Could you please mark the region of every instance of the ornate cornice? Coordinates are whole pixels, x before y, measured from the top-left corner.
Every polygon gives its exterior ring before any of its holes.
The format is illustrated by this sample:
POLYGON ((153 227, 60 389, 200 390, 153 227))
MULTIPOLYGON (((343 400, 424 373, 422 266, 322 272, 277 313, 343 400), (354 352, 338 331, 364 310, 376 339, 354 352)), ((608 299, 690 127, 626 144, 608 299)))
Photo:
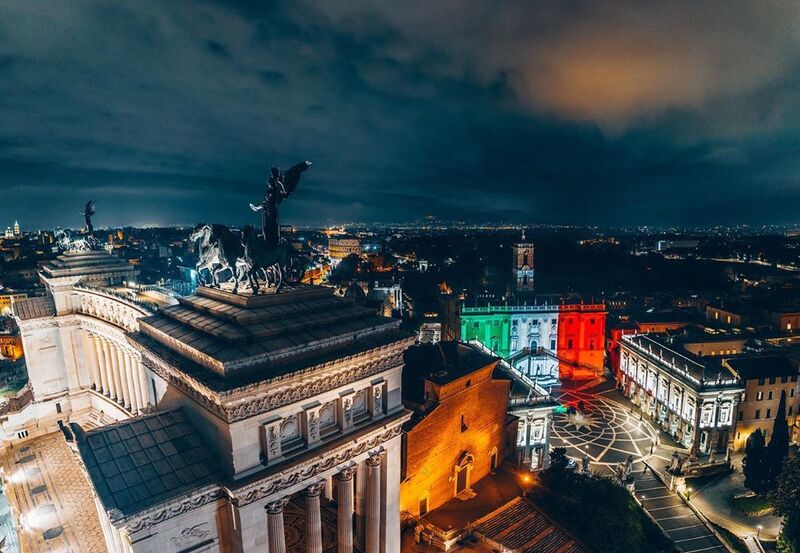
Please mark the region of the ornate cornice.
POLYGON ((402 365, 403 353, 409 344, 407 339, 334 361, 319 364, 299 372, 225 391, 214 391, 170 362, 168 359, 135 340, 130 340, 133 346, 140 351, 144 362, 152 371, 181 390, 197 402, 230 423, 249 418, 329 391, 402 365))
POLYGON ((181 501, 159 510, 153 510, 147 514, 133 518, 128 524, 124 524, 125 519, 121 518, 111 519, 115 526, 126 526, 130 534, 153 527, 167 520, 171 519, 215 501, 227 497, 226 491, 222 486, 215 485, 212 487, 208 488, 181 501))
POLYGON ((313 492, 315 486, 320 486, 317 476, 321 473, 348 463, 358 456, 402 434, 402 426, 412 415, 408 412, 404 412, 395 418, 391 423, 364 437, 363 441, 351 441, 326 453, 322 458, 317 457, 296 464, 279 473, 274 474, 235 490, 219 485, 205 488, 178 502, 165 507, 162 505, 128 519, 118 516, 111 519, 116 527, 126 527, 130 534, 148 529, 176 517, 220 499, 225 499, 231 503, 240 507, 268 497, 307 481, 309 489, 313 492))

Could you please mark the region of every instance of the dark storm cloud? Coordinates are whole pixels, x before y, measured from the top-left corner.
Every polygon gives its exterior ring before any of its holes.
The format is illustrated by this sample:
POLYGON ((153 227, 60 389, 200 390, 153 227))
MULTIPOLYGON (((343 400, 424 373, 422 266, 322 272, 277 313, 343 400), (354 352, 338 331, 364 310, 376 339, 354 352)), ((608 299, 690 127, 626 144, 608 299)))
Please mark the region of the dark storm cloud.
POLYGON ((258 199, 269 163, 287 165, 306 158, 316 162, 292 201, 286 203, 286 221, 401 220, 431 214, 454 219, 611 223, 796 222, 799 204, 800 132, 800 9, 795 2, 696 2, 574 1, 556 2, 457 0, 362 3, 315 0, 292 2, 111 3, 95 1, 36 3, 14 0, 0 5, 0 224, 16 217, 29 227, 78 224, 77 209, 89 196, 98 200, 98 223, 153 224, 248 220, 247 203, 258 199))

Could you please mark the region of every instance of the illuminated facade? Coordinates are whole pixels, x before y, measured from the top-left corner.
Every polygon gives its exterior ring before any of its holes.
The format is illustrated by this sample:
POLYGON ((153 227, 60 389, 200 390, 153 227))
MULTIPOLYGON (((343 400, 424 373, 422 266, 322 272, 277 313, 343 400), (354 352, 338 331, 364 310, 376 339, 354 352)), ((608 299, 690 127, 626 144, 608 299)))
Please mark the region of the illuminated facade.
POLYGON ((345 235, 329 236, 328 247, 328 253, 331 263, 334 267, 345 258, 352 254, 360 255, 362 251, 360 239, 354 236, 345 235))
POLYGON ((745 387, 735 372, 720 363, 718 359, 705 359, 663 339, 645 335, 630 335, 621 337, 621 367, 618 384, 627 396, 666 431, 691 450, 693 456, 708 454, 715 461, 718 454, 726 455, 734 441, 739 407, 745 387))
POLYGON ((736 372, 745 384, 745 395, 738 412, 736 431, 734 439, 734 450, 744 450, 748 436, 759 428, 768 442, 769 441, 782 392, 786 397, 786 418, 793 440, 797 440, 798 411, 800 407, 800 365, 797 360, 781 355, 764 355, 760 356, 744 356, 727 360, 723 363, 736 372))
POLYGON ((465 341, 477 340, 497 355, 505 359, 515 368, 541 385, 554 385, 561 379, 582 379, 602 375, 605 357, 605 346, 604 341, 606 312, 604 304, 564 304, 560 305, 535 305, 463 307, 460 314, 461 339, 465 341))
POLYGON ((441 342, 435 345, 418 346, 407 351, 404 379, 405 404, 417 413, 405 435, 405 456, 404 479, 401 485, 401 511, 416 517, 424 516, 470 488, 500 465, 506 454, 507 443, 512 448, 516 420, 508 417, 507 412, 510 384, 509 380, 492 378, 499 360, 473 346, 456 342, 441 342), (512 431, 507 430, 507 425, 513 425, 512 431), (513 440, 506 441, 510 433, 513 440))

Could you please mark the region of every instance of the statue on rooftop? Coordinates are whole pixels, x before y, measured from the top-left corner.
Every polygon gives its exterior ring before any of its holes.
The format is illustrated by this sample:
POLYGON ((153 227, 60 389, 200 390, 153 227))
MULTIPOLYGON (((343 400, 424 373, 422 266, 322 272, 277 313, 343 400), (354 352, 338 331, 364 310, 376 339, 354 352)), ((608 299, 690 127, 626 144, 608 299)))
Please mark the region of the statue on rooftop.
POLYGON ((93 234, 94 230, 92 219, 95 213, 94 205, 95 201, 88 201, 85 206, 84 210, 79 212, 84 216, 87 231, 85 234, 72 231, 68 229, 58 229, 55 235, 56 243, 60 252, 87 252, 99 249, 99 244, 93 234))
POLYGON ((232 293, 238 293, 240 282, 247 281, 253 295, 258 295, 262 283, 277 294, 287 282, 300 280, 305 269, 293 246, 280 238, 278 207, 297 187, 302 173, 311 166, 311 162, 304 161, 283 172, 273 165, 262 204, 258 206, 250 204, 252 211, 262 211, 262 227, 260 236, 257 229, 247 224, 241 231, 232 230, 222 225, 199 224, 190 237, 190 241, 198 243, 198 260, 196 269, 201 283, 218 288, 225 282, 233 284, 232 293), (226 281, 220 276, 225 275, 226 281))
POLYGON ((250 204, 250 208, 255 212, 262 211, 262 235, 268 244, 277 245, 280 240, 278 207, 296 188, 303 172, 311 166, 311 162, 305 161, 293 166, 284 172, 273 165, 271 169, 271 176, 269 177, 261 205, 250 204))
POLYGON ((86 229, 88 234, 93 234, 94 230, 92 221, 92 217, 95 215, 95 211, 94 207, 95 201, 91 200, 86 203, 84 210, 80 213, 84 216, 86 229))

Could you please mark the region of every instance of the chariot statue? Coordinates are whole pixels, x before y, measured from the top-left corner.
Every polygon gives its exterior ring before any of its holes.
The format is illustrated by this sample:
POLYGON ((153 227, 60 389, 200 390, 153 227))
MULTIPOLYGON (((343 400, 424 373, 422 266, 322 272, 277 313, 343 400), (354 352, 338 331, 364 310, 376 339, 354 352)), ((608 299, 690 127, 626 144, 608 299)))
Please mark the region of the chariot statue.
POLYGON ((278 208, 284 199, 288 198, 296 188, 303 172, 311 166, 311 161, 304 161, 293 166, 284 172, 273 166, 271 168, 271 175, 268 179, 262 203, 258 205, 250 204, 251 211, 262 211, 262 235, 267 244, 274 245, 279 244, 280 238, 279 213, 278 208))
POLYGON ((55 235, 56 243, 60 252, 85 252, 98 249, 99 245, 93 234, 94 230, 92 219, 95 213, 94 205, 95 201, 88 201, 85 206, 84 210, 79 212, 84 216, 86 228, 86 233, 81 233, 66 229, 58 229, 55 235))
POLYGON ((311 162, 304 161, 283 172, 273 165, 261 205, 249 204, 252 211, 262 211, 262 224, 261 233, 248 224, 240 231, 234 231, 223 225, 211 224, 199 224, 190 236, 190 241, 198 243, 198 259, 196 270, 202 285, 220 288, 222 284, 231 285, 233 293, 238 293, 240 283, 246 281, 253 295, 259 294, 261 283, 277 294, 286 283, 297 278, 303 270, 293 247, 279 236, 279 206, 297 187, 302 173, 311 166, 311 162))

